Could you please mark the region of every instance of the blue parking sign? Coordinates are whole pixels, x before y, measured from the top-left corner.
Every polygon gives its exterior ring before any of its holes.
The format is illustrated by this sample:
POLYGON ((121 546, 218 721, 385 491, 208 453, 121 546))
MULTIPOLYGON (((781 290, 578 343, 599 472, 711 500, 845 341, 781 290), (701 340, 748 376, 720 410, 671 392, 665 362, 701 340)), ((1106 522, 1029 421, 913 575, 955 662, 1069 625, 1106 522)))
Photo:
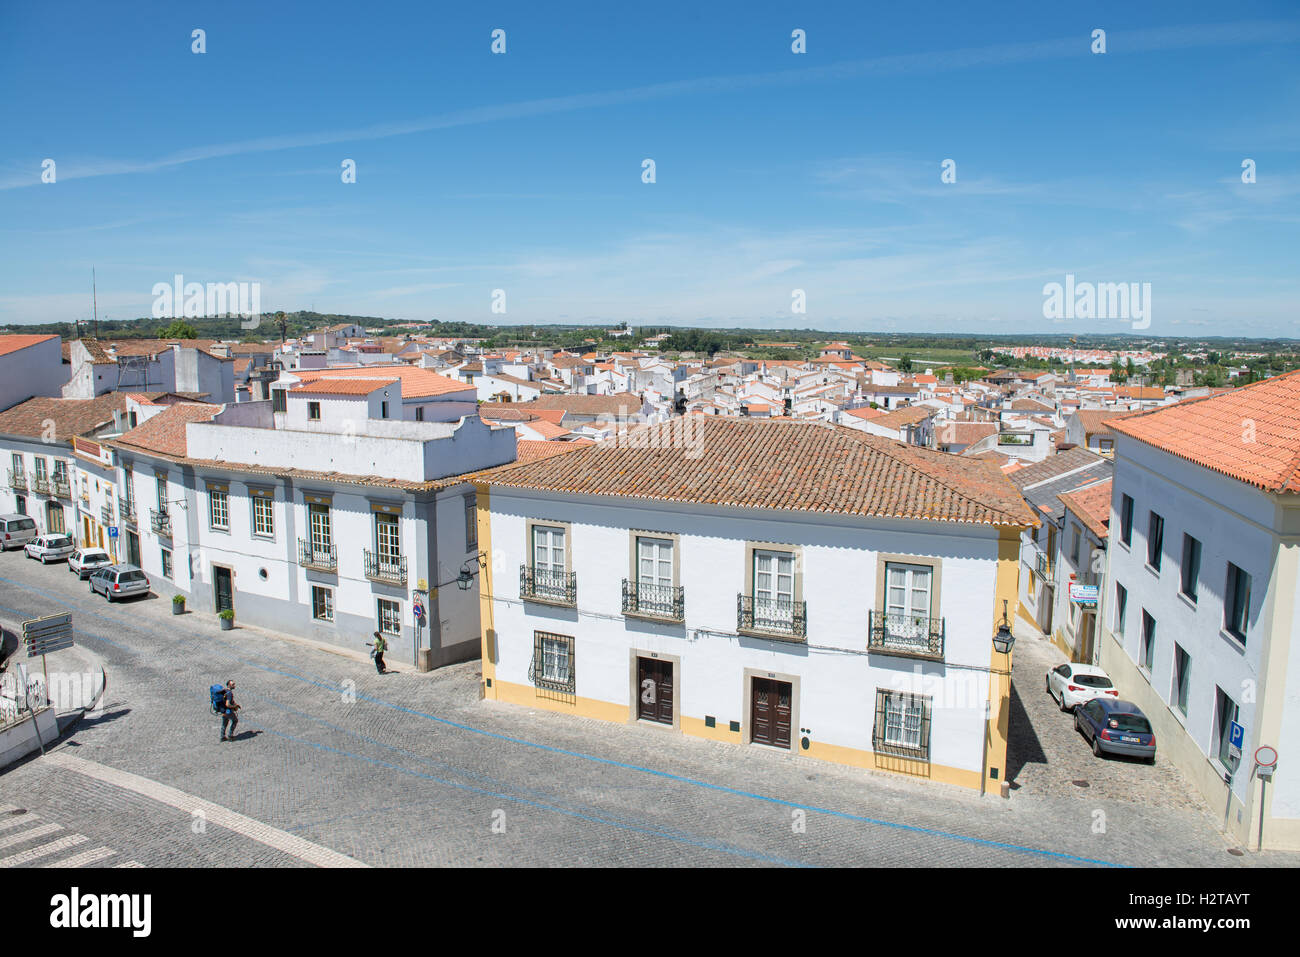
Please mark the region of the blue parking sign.
POLYGON ((110 538, 117 538, 119 534, 119 530, 117 526, 109 526, 108 530, 110 538))
POLYGON ((1244 743, 1244 727, 1234 720, 1230 726, 1229 755, 1239 759, 1242 753, 1242 747, 1244 743))

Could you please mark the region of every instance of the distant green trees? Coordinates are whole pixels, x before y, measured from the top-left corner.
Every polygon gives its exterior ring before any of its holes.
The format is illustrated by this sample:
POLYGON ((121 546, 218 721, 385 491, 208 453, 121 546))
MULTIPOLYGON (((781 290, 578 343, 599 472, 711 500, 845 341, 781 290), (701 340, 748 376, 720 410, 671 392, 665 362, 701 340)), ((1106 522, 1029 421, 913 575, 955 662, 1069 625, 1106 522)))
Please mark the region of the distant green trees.
POLYGON ((179 320, 174 320, 158 332, 158 337, 162 339, 195 339, 199 338, 197 330, 192 324, 179 320))

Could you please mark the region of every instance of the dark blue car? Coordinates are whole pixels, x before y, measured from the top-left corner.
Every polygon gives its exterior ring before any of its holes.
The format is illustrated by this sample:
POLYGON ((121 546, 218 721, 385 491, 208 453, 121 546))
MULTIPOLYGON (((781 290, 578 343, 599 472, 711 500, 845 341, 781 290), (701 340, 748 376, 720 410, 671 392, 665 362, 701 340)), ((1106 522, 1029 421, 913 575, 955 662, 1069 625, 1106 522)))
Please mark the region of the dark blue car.
POLYGON ((1147 718, 1135 703, 1122 700, 1095 698, 1075 710, 1075 728, 1091 741, 1093 752, 1099 757, 1107 753, 1140 757, 1154 765, 1156 749, 1155 735, 1147 718))

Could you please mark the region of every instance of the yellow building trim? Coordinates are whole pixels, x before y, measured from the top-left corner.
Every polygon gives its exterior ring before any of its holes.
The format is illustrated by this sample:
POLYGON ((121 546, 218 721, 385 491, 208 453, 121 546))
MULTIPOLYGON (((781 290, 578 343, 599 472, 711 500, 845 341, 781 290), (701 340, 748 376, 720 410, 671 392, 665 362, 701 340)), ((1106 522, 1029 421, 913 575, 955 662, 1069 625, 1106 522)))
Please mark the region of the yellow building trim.
POLYGON ((540 689, 530 685, 494 681, 490 696, 502 702, 623 724, 628 724, 628 708, 626 703, 617 704, 570 694, 540 689))
POLYGON ((477 547, 480 553, 486 556, 485 567, 480 567, 479 588, 481 634, 481 668, 484 684, 483 690, 486 698, 497 699, 497 692, 495 679, 496 645, 496 633, 494 625, 494 607, 493 552, 491 542, 490 492, 488 485, 476 483, 476 505, 477 547))
POLYGON ((694 737, 737 744, 742 743, 741 731, 731 731, 729 721, 717 721, 716 726, 711 728, 706 725, 704 719, 685 716, 680 717, 680 726, 682 733, 694 737))
POLYGON ((1018 603, 1021 533, 1020 528, 1000 528, 999 533, 998 556, 994 606, 990 631, 990 671, 989 682, 990 716, 986 726, 987 748, 983 773, 987 789, 998 791, 1006 775, 1007 744, 1009 733, 1012 653, 1000 654, 992 647, 992 636, 996 633, 1003 616, 1003 600, 1007 601, 1007 614, 1010 619, 1010 609, 1018 603), (993 777, 994 768, 998 776, 993 777))

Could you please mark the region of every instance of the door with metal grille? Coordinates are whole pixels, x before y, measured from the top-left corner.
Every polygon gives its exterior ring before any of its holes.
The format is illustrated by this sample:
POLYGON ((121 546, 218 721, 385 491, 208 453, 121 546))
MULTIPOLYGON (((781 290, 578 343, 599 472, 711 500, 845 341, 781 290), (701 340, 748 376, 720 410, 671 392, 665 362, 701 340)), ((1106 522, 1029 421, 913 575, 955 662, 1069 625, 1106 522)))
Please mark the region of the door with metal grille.
POLYGON ((673 701, 674 691, 673 666, 671 662, 657 659, 638 657, 638 718, 668 725, 673 724, 673 701))
POLYGON ((752 682, 751 727, 751 741, 788 749, 790 745, 792 704, 792 683, 754 677, 752 682))

